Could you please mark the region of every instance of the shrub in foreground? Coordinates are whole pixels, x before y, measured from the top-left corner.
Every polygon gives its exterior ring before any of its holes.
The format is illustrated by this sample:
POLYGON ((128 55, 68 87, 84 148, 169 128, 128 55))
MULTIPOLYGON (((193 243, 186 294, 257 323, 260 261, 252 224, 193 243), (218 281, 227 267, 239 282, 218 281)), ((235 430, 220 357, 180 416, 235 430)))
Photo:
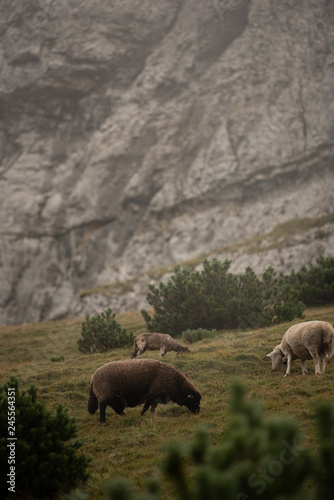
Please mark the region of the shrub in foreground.
POLYGON ((51 414, 42 403, 37 400, 37 390, 35 386, 31 386, 27 391, 20 391, 18 380, 12 376, 7 383, 0 387, 0 465, 1 475, 0 492, 1 498, 21 497, 28 498, 49 498, 67 491, 84 482, 88 479, 87 469, 88 461, 83 455, 77 454, 82 443, 73 440, 77 435, 77 428, 75 419, 69 416, 68 411, 59 404, 55 414, 51 414), (15 475, 14 486, 15 496, 12 491, 7 489, 12 485, 6 482, 9 480, 10 466, 14 467, 15 475), (6 439, 14 436, 15 440, 6 439))
POLYGON ((77 341, 79 351, 85 353, 106 352, 118 347, 130 344, 133 342, 133 335, 131 331, 129 335, 115 319, 115 315, 109 307, 106 311, 91 317, 87 315, 85 320, 82 324, 81 338, 77 341))

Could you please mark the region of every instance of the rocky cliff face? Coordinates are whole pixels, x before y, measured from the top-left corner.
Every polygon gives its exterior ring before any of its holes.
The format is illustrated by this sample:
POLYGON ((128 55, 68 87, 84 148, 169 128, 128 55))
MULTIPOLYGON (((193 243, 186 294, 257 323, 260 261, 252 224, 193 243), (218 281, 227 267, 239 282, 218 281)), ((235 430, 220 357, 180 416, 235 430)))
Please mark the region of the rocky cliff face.
POLYGON ((148 280, 163 278, 165 266, 206 255, 232 258, 234 273, 250 264, 258 272, 268 265, 287 270, 312 260, 320 253, 334 255, 334 98, 334 2, 330 0, 264 0, 170 0, 150 1, 36 0, 28 2, 5 0, 0 5, 1 63, 0 96, 0 324, 32 321, 90 312, 110 304, 116 310, 144 306, 148 280), (80 300, 79 291, 91 289, 101 293, 85 293, 80 300), (278 235, 277 224, 287 223, 284 230, 278 235))

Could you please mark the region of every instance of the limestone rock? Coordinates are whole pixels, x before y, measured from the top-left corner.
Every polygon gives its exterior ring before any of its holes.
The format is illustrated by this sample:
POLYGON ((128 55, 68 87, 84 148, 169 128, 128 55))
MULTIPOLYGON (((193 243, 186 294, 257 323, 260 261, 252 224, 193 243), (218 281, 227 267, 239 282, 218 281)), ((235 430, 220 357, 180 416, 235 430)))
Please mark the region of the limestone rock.
POLYGON ((317 218, 333 213, 334 201, 334 4, 326 0, 270 2, 259 0, 162 0, 158 1, 49 0, 4 0, 0 6, 0 214, 0 324, 34 321, 95 311, 111 304, 115 311, 143 307, 150 271, 205 254, 232 256, 234 273, 250 264, 260 273, 263 263, 288 270, 316 258, 318 253, 333 253, 333 224, 329 223, 322 239, 310 231, 308 241, 281 242, 279 251, 271 249, 255 254, 225 252, 219 249, 270 233, 276 225, 294 219, 317 218), (79 291, 124 281, 139 279, 133 288, 118 296, 79 299, 79 291))

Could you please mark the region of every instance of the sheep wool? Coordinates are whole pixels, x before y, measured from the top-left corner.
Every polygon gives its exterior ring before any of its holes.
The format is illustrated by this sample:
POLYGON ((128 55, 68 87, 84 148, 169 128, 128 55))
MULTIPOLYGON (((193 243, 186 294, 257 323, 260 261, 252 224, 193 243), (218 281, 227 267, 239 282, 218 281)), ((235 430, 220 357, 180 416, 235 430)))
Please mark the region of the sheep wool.
POLYGON ((315 374, 325 373, 326 366, 329 362, 334 352, 334 330, 332 325, 324 321, 307 321, 291 326, 284 335, 280 344, 276 346, 272 352, 267 355, 271 358, 273 370, 278 370, 285 362, 287 366, 285 377, 290 374, 292 361, 296 359, 300 359, 301 368, 304 376, 307 372, 305 361, 313 359, 315 367, 315 374), (320 357, 324 358, 321 370, 320 369, 320 357))
POLYGON ((166 404, 170 401, 186 406, 192 413, 199 413, 200 407, 201 394, 185 376, 172 366, 163 362, 148 359, 142 360, 130 360, 109 362, 98 369, 92 374, 88 406, 89 413, 94 414, 100 404, 100 422, 105 422, 105 410, 108 405, 119 415, 124 415, 125 407, 133 407, 143 404, 142 415, 151 407, 151 412, 154 412, 156 407, 159 403, 166 404))
POLYGON ((133 351, 131 357, 132 358, 138 357, 142 354, 147 350, 160 350, 160 356, 163 357, 167 352, 174 351, 178 353, 190 353, 190 351, 187 347, 183 346, 173 339, 170 335, 166 334, 158 333, 143 333, 134 338, 133 351))

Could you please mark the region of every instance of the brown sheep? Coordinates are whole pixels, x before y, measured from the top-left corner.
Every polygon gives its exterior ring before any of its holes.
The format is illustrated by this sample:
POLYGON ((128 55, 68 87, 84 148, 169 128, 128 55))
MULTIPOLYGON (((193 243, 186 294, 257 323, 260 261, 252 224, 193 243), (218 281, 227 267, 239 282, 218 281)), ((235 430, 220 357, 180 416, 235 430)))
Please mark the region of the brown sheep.
POLYGON ((273 351, 267 355, 271 358, 273 370, 278 370, 285 362, 287 366, 285 377, 290 374, 291 366, 292 361, 299 358, 303 375, 307 374, 305 363, 306 359, 313 359, 315 367, 315 374, 325 373, 326 366, 333 355, 334 351, 334 330, 332 325, 324 321, 307 321, 291 326, 284 335, 281 343, 275 347, 273 351), (319 357, 323 357, 323 364, 320 372, 320 361, 319 357))
POLYGON ((137 406, 143 404, 142 415, 151 407, 151 412, 155 411, 156 406, 160 403, 167 404, 170 400, 180 405, 185 405, 192 413, 199 413, 200 407, 201 394, 186 377, 170 365, 156 360, 144 359, 146 360, 130 360, 109 362, 96 370, 92 376, 88 406, 88 410, 92 415, 96 412, 100 403, 100 422, 105 422, 105 410, 108 405, 119 415, 124 415, 124 408, 137 406))
POLYGON ((174 351, 178 353, 190 353, 190 351, 187 347, 183 346, 174 340, 171 336, 167 334, 157 333, 143 333, 134 338, 133 351, 131 358, 139 357, 142 354, 147 350, 160 350, 160 356, 163 357, 167 352, 174 351))

